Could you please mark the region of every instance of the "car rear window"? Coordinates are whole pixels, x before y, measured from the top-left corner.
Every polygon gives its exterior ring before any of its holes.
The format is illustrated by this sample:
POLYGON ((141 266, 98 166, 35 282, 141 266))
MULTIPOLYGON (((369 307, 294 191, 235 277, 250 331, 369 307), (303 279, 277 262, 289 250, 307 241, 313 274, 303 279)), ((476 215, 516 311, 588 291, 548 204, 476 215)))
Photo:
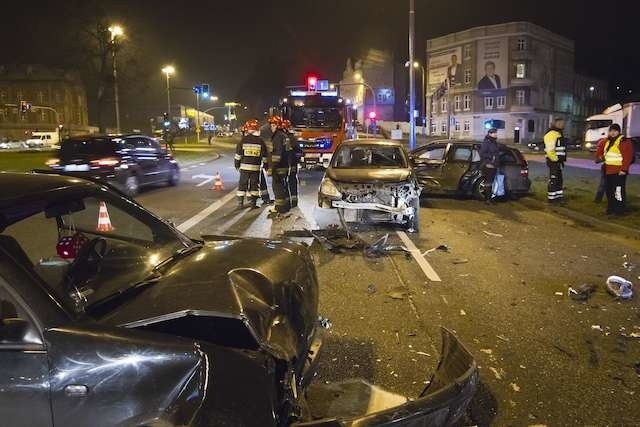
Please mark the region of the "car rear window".
POLYGON ((114 154, 118 147, 119 144, 108 138, 93 138, 91 139, 69 139, 62 142, 60 150, 60 156, 63 158, 80 155, 85 156, 108 156, 114 154))

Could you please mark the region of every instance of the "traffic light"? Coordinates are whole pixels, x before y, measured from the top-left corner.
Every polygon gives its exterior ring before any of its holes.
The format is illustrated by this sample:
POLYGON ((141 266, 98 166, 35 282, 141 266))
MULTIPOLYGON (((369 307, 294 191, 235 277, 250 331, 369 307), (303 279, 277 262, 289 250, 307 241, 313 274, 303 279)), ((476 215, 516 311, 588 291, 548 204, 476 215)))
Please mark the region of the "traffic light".
POLYGON ((170 123, 170 119, 168 113, 165 112, 163 115, 163 123, 165 127, 169 127, 170 123))
POLYGON ((201 87, 201 92, 204 98, 208 98, 209 96, 209 84, 202 84, 201 87))
POLYGON ((375 120, 377 116, 375 111, 371 111, 369 114, 369 118, 372 120, 375 120))
POLYGON ((307 85, 308 91, 316 91, 317 87, 317 84, 318 80, 316 76, 308 76, 307 79, 307 85))

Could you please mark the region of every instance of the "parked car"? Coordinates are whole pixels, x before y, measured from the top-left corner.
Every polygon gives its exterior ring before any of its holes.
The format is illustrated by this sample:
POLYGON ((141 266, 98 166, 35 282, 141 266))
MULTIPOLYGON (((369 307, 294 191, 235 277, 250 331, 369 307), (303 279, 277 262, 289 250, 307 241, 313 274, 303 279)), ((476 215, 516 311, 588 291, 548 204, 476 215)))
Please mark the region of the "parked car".
POLYGON ((315 268, 306 246, 291 242, 211 236, 194 241, 132 200, 102 184, 58 175, 0 173, 0 410, 2 424, 14 427, 89 426, 284 426, 304 421, 311 425, 414 425, 447 426, 457 423, 480 383, 475 360, 450 332, 443 332, 443 357, 427 389, 416 399, 366 415, 353 414, 351 418, 312 420, 305 416, 305 388, 313 377, 323 343, 318 320, 318 286, 315 268))
POLYGON ((419 228, 420 196, 420 187, 409 162, 409 157, 401 142, 381 139, 364 139, 343 142, 334 153, 320 186, 318 203, 321 208, 331 208, 355 210, 366 219, 378 222, 387 222, 405 225, 408 229, 417 232, 419 228))
POLYGON ((137 135, 73 137, 62 141, 58 152, 58 156, 47 163, 52 170, 73 174, 77 176, 104 180, 132 196, 136 195, 141 187, 158 184, 163 184, 174 186, 178 184, 180 177, 180 168, 172 154, 162 147, 155 138, 137 135))
MULTIPOLYGON (((411 153, 411 159, 419 182, 423 189, 423 194, 454 194, 466 196, 471 196, 482 199, 486 185, 492 185, 485 182, 480 169, 480 142, 462 142, 442 141, 429 144, 418 148, 411 153)), ((518 149, 499 144, 500 155, 499 166, 501 171, 505 176, 505 189, 507 193, 513 196, 528 194, 532 183, 529 178, 528 164, 518 149)))
POLYGON ((544 152, 545 150, 545 146, 543 141, 542 140, 538 140, 536 141, 531 141, 527 143, 527 147, 532 151, 537 152, 544 152))

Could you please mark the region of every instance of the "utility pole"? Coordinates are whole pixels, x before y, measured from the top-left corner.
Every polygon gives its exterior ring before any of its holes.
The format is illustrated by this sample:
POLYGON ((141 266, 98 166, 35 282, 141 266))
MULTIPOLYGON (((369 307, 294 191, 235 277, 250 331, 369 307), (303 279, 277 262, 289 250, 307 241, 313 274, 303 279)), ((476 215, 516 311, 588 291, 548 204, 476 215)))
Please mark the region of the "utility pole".
POLYGON ((123 35, 123 29, 119 26, 115 25, 108 28, 108 29, 111 34, 111 38, 113 65, 114 93, 115 112, 116 120, 116 133, 121 133, 120 119, 119 100, 119 96, 117 74, 116 51, 117 53, 117 38, 123 35))
POLYGON ((412 150, 416 148, 415 121, 414 117, 415 105, 415 75, 412 64, 414 63, 414 50, 415 28, 415 0, 409 0, 409 62, 412 66, 409 66, 409 92, 410 90, 409 99, 410 99, 409 106, 409 122, 410 126, 409 145, 409 149, 412 150))
POLYGON ((200 139, 200 126, 199 105, 199 90, 195 92, 196 100, 196 143, 199 143, 200 139))

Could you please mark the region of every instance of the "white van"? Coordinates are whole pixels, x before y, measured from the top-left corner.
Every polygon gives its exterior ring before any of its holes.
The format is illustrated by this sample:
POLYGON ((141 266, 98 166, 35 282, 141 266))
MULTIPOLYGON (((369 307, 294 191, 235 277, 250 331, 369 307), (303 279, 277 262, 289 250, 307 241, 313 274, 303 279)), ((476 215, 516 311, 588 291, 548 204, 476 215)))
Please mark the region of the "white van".
POLYGON ((59 136, 58 132, 32 132, 32 136, 28 139, 27 138, 26 144, 28 148, 37 148, 50 147, 55 144, 59 144, 59 136))

